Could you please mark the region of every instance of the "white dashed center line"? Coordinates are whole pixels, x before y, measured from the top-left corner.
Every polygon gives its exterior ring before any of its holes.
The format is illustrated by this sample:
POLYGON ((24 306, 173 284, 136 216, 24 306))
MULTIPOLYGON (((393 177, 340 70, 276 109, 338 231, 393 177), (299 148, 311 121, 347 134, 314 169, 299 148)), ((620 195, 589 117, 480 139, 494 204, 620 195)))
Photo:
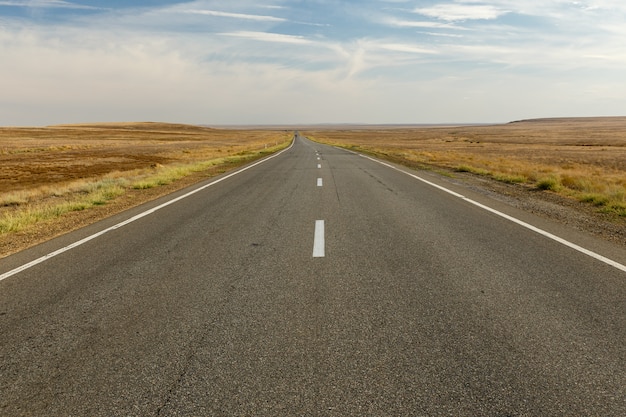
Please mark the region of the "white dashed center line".
POLYGON ((322 187, 323 185, 323 180, 322 178, 318 178, 317 181, 317 185, 318 187, 322 187))
POLYGON ((321 169, 321 164, 318 164, 317 167, 319 169, 321 169))
POLYGON ((313 253, 312 257, 325 257, 325 233, 324 220, 316 220, 315 227, 314 242, 313 253))

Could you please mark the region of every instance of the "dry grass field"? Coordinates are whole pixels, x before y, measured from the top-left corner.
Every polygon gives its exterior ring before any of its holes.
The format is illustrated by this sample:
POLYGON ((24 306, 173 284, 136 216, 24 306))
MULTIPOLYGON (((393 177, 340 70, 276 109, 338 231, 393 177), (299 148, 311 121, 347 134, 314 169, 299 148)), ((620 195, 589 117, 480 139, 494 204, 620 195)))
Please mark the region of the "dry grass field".
MULTIPOLYGON (((64 125, 41 128, 0 128, 0 257, 173 191, 286 146, 292 137, 293 131, 219 129, 160 123, 115 123, 117 124, 64 125)), ((523 198, 538 195, 555 196, 573 202, 611 221, 613 240, 623 241, 626 234, 626 117, 602 118, 538 119, 491 126, 375 127, 312 128, 302 133, 314 140, 357 150, 420 169, 437 170, 449 176, 471 176, 526 192, 523 198)))
POLYGON ((541 190, 552 193, 590 205, 619 223, 626 221, 626 117, 610 117, 606 118, 580 118, 538 119, 486 126, 413 127, 350 129, 335 130, 327 129, 310 130, 304 133, 315 140, 374 154, 392 161, 415 167, 444 170, 450 175, 459 172, 471 173, 526 189, 541 190))
POLYGON ((294 135, 292 131, 214 129, 195 126, 159 123, 112 123, 104 124, 63 125, 39 128, 0 128, 0 257, 34 244, 58 234, 167 193, 191 183, 234 167, 286 146, 294 135))

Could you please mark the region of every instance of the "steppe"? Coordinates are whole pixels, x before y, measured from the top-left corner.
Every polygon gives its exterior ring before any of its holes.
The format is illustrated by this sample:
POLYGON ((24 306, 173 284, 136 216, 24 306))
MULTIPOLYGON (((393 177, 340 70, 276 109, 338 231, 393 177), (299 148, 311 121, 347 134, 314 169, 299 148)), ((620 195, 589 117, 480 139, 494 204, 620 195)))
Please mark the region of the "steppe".
MULTIPOLYGON (((0 128, 0 258, 43 241, 197 182, 287 146, 293 135, 294 127, 250 128, 216 128, 164 123, 106 123, 102 124, 63 125, 37 128, 0 128)), ((442 126, 308 126, 300 133, 314 140, 370 154, 417 169, 431 170, 507 201, 511 204, 626 246, 626 117, 602 118, 560 118, 527 120, 495 125, 442 126)))
POLYGON ((63 125, 44 127, 0 127, 0 257, 4 256, 115 213, 150 200, 265 155, 287 145, 293 136, 293 131, 269 130, 214 129, 206 127, 163 123, 103 123, 97 124, 63 125))

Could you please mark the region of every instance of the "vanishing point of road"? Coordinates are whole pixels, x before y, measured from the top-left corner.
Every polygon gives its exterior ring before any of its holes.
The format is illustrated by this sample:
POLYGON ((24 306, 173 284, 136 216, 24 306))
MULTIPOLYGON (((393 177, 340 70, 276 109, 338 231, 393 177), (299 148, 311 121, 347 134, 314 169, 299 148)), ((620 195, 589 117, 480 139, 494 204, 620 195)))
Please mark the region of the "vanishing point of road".
POLYGON ((314 143, 297 134, 293 146, 278 155, 0 260, 0 416, 625 416, 626 410, 626 256, 621 249, 506 205, 501 201, 433 173, 406 171, 348 151, 314 143))

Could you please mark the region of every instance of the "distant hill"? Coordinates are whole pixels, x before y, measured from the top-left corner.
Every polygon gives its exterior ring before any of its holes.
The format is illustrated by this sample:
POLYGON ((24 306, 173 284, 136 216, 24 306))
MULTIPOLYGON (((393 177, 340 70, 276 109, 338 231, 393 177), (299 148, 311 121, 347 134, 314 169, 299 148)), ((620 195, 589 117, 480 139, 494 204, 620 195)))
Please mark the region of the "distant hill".
POLYGON ((626 116, 611 116, 609 117, 562 117, 546 118, 526 119, 510 122, 507 124, 561 124, 584 123, 595 123, 618 124, 622 125, 626 123, 626 116))
POLYGON ((191 133, 194 132, 201 132, 214 129, 204 126, 173 123, 153 122, 107 122, 103 123, 90 123, 68 124, 64 124, 48 126, 50 128, 73 129, 95 129, 118 130, 149 131, 182 131, 191 133))

